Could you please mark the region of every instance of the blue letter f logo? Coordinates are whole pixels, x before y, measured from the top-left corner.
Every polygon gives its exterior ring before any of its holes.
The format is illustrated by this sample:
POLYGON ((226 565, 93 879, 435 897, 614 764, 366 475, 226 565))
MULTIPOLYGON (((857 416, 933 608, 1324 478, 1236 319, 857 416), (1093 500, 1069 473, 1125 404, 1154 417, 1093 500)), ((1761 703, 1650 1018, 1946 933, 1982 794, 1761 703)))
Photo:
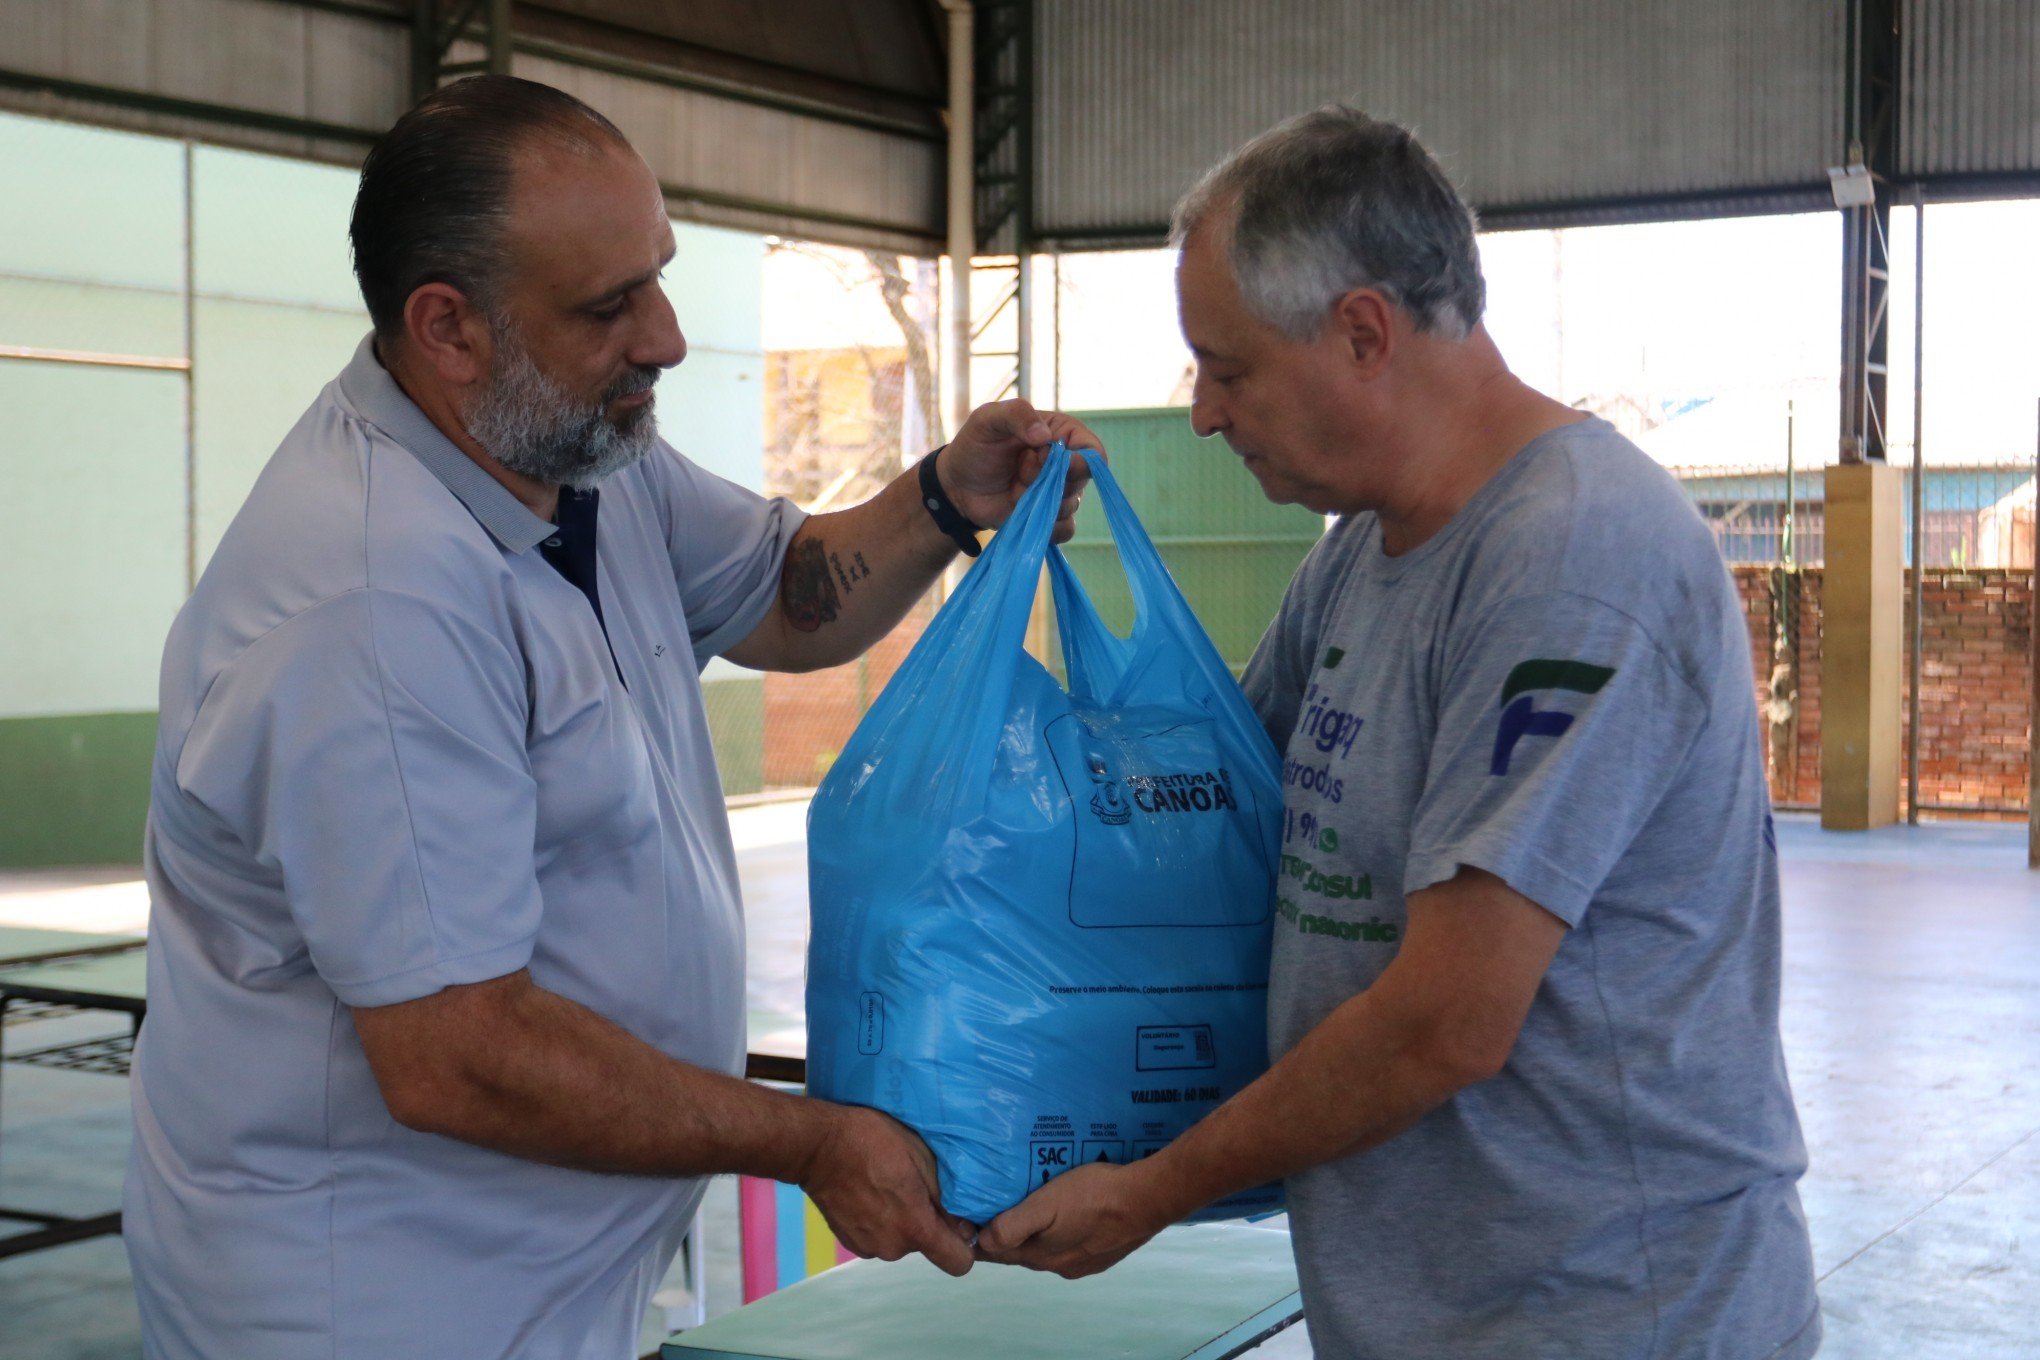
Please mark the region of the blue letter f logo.
POLYGON ((1597 693, 1614 674, 1614 669, 1576 661, 1541 659, 1522 662, 1511 671, 1501 692, 1502 707, 1491 764, 1491 775, 1507 775, 1513 751, 1520 740, 1527 736, 1558 738, 1568 731, 1575 719, 1572 713, 1536 709, 1531 691, 1559 689, 1591 695, 1597 693))

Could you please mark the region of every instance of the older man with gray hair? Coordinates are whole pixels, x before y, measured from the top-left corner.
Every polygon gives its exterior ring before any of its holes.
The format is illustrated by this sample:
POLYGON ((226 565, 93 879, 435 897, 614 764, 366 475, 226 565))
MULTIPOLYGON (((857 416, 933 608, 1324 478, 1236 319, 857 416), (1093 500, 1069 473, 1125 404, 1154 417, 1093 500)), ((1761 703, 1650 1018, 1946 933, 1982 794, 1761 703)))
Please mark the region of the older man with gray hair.
POLYGON ((1473 215, 1407 130, 1331 106, 1272 129, 1210 172, 1177 209, 1180 317, 1198 366, 1191 418, 1200 435, 1222 434, 1270 498, 1340 516, 1298 571, 1244 681, 1284 759, 1288 812, 1274 928, 1270 1072, 1158 1155, 1125 1167, 1090 1166, 1055 1179, 980 1235, 980 1254, 1078 1276, 1107 1268, 1165 1225, 1239 1189, 1286 1177, 1308 1324, 1320 1356, 1519 1360, 1535 1357, 1806 1357, 1822 1335, 1798 1181, 1806 1159, 1779 1040, 1779 884, 1743 614, 1710 535, 1667 475, 1611 427, 1536 392, 1511 374, 1486 330, 1473 215), (1358 900, 1317 891, 1325 881, 1364 885, 1358 900))

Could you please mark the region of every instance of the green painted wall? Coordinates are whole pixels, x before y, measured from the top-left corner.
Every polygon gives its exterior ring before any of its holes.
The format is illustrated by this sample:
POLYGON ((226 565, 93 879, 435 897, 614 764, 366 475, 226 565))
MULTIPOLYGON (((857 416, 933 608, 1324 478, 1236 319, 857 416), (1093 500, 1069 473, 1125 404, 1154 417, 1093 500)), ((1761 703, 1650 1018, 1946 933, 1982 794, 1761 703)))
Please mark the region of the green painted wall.
MULTIPOLYGON (((156 725, 154 711, 0 719, 0 867, 135 863, 140 860, 156 725)), ((763 682, 759 678, 712 681, 703 686, 709 724, 726 795, 752 794, 762 789, 763 682)))
MULTIPOLYGON (((1104 442, 1114 474, 1189 603, 1234 671, 1242 669, 1276 612, 1292 574, 1324 530, 1324 517, 1298 507, 1274 505, 1221 439, 1201 440, 1190 430, 1187 408, 1172 407, 1076 413, 1104 442)), ((1063 549, 1107 624, 1123 636, 1131 631, 1134 609, 1097 497, 1089 497, 1079 514, 1076 535, 1063 549)))
POLYGON ((0 866, 21 867, 88 864, 132 864, 140 861, 157 718, 152 711, 0 719, 0 866))
POLYGON ((726 679, 703 678, 703 695, 715 753, 726 797, 760 792, 764 788, 763 763, 764 689, 762 675, 740 676, 726 679))

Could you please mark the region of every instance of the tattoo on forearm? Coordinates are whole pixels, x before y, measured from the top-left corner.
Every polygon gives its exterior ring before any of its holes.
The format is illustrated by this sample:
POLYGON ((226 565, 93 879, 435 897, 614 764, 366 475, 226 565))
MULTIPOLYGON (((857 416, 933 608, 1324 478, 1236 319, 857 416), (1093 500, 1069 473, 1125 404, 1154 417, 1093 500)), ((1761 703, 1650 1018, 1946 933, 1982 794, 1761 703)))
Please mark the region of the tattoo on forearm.
POLYGON ((851 562, 847 567, 838 553, 829 552, 828 560, 844 594, 854 593, 854 582, 863 580, 870 575, 870 570, 861 553, 853 552, 851 562))
POLYGON ((788 551, 782 575, 781 601, 784 614, 795 630, 811 633, 839 616, 839 599, 836 583, 831 577, 827 551, 818 539, 809 538, 796 541, 788 551))

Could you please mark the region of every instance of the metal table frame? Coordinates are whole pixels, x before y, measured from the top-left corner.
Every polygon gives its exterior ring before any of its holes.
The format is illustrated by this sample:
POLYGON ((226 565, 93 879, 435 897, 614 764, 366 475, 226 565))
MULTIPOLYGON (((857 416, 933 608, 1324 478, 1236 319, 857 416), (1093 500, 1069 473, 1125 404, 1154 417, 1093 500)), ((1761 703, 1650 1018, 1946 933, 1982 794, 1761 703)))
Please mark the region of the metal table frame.
MULTIPOLYGON (((148 1011, 145 995, 17 980, 6 971, 11 968, 41 967, 43 963, 75 961, 137 949, 143 941, 127 940, 116 946, 71 951, 34 960, 11 958, 0 968, 0 1034, 4 1032, 10 1009, 38 1006, 59 1013, 78 1011, 104 1011, 128 1015, 131 1025, 126 1033, 79 1040, 9 1055, 0 1037, 0 1068, 7 1063, 121 1076, 128 1075, 133 1045, 148 1011)), ((36 1224, 32 1231, 0 1237, 0 1259, 121 1232, 121 1215, 117 1212, 77 1217, 0 1207, 0 1219, 36 1224)), ((748 1053, 746 1076, 753 1080, 800 1085, 805 1082, 806 1060, 791 1055, 748 1053)))
POLYGON ((145 937, 137 935, 106 936, 97 933, 79 932, 20 927, 0 927, 0 970, 75 959, 128 952, 145 947, 145 937))
MULTIPOLYGON (((0 1068, 9 1063, 127 1076, 134 1042, 147 1011, 144 996, 16 980, 0 970, 0 1068), (10 1055, 5 1052, 5 1033, 8 1009, 24 1004, 64 1011, 106 1011, 128 1015, 130 1023, 128 1033, 70 1042, 10 1055)), ((0 1237, 0 1259, 121 1232, 121 1216, 118 1211, 80 1217, 0 1207, 0 1219, 39 1225, 30 1231, 0 1237)), ((44 963, 80 960, 133 950, 141 943, 129 940, 120 947, 71 952, 56 959, 37 960, 33 967, 39 970, 44 963)))

